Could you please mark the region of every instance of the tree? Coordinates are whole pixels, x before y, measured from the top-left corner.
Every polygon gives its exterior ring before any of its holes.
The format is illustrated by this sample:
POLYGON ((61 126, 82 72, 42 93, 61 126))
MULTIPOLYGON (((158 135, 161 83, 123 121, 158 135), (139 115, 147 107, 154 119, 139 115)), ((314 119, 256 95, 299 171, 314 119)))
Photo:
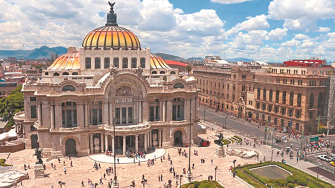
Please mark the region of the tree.
POLYGON ((0 116, 5 119, 9 123, 5 126, 11 127, 14 123, 14 122, 13 118, 16 113, 24 110, 24 104, 23 97, 23 93, 21 92, 22 86, 18 86, 16 89, 12 90, 8 96, 1 99, 0 100, 0 116))
POLYGON ((187 73, 188 71, 188 76, 189 74, 192 69, 190 65, 187 65, 186 68, 187 73))

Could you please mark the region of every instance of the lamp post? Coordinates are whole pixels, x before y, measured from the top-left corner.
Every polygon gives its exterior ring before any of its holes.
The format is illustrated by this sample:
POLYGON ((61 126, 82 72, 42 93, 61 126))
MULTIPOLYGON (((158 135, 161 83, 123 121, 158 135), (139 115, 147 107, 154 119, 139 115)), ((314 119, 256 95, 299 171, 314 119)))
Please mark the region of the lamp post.
POLYGON ((273 160, 273 155, 274 149, 272 149, 271 156, 271 163, 273 160))
POLYGON ((205 122, 206 114, 207 106, 206 108, 205 106, 204 111, 204 120, 205 122))
POLYGON ((215 170, 215 182, 216 180, 216 172, 218 167, 216 165, 215 170))
POLYGON ((114 180, 112 184, 112 187, 114 188, 118 188, 119 186, 119 184, 117 180, 117 176, 116 171, 117 173, 116 166, 116 146, 115 142, 116 138, 116 132, 115 128, 116 126, 115 122, 115 118, 113 118, 113 126, 114 142, 114 146, 113 150, 114 154, 114 180))
POLYGON ((189 133, 189 163, 187 175, 188 180, 190 183, 192 179, 191 164, 191 140, 192 128, 192 124, 191 120, 192 116, 192 99, 190 99, 190 117, 189 122, 190 120, 189 133))
POLYGON ((235 161, 234 159, 233 163, 234 169, 235 167, 236 159, 235 161))

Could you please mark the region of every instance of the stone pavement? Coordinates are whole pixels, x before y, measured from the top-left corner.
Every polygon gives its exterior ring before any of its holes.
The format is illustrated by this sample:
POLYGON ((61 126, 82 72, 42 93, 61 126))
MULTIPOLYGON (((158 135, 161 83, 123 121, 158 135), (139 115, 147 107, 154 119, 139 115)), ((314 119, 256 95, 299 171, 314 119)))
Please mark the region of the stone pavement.
MULTIPOLYGON (((114 158, 115 157, 104 154, 94 154, 96 155, 91 155, 88 157, 94 161, 96 161, 102 163, 109 163, 114 164, 114 158)), ((165 149, 156 149, 155 152, 147 154, 145 158, 137 158, 135 161, 136 162, 140 161, 143 162, 147 161, 149 159, 159 158, 164 155, 165 155, 165 149)), ((121 164, 134 163, 134 159, 133 158, 123 157, 116 157, 116 160, 119 159, 119 164, 121 164)))

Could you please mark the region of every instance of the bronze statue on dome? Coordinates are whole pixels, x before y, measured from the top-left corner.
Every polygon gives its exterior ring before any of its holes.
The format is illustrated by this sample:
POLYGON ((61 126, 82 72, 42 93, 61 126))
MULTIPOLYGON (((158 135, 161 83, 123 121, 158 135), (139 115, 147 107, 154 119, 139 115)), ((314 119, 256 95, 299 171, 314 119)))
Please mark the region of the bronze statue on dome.
POLYGON ((113 9, 116 2, 112 3, 111 4, 108 0, 108 4, 110 5, 110 12, 113 13, 114 13, 114 9, 113 9))

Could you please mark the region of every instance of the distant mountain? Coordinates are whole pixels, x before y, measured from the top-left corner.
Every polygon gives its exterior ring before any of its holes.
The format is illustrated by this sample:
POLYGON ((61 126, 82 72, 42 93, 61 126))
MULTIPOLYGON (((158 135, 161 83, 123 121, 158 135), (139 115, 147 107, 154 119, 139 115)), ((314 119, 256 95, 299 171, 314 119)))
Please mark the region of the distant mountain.
POLYGON ((155 55, 157 55, 161 57, 165 60, 170 60, 184 62, 186 61, 184 58, 177 56, 169 54, 163 53, 155 53, 155 55))
POLYGON ((232 59, 224 59, 227 61, 233 62, 242 61, 246 62, 255 61, 253 59, 243 58, 234 58, 232 59))
POLYGON ((191 61, 197 60, 198 61, 203 61, 203 58, 199 57, 191 57, 186 60, 191 61))
POLYGON ((46 46, 41 46, 43 47, 32 49, 34 50, 0 50, 0 58, 7 59, 5 58, 11 57, 15 57, 18 59, 37 59, 50 58, 51 56, 51 54, 56 54, 61 55, 67 53, 67 48, 63 47, 54 47, 50 48, 46 46))

